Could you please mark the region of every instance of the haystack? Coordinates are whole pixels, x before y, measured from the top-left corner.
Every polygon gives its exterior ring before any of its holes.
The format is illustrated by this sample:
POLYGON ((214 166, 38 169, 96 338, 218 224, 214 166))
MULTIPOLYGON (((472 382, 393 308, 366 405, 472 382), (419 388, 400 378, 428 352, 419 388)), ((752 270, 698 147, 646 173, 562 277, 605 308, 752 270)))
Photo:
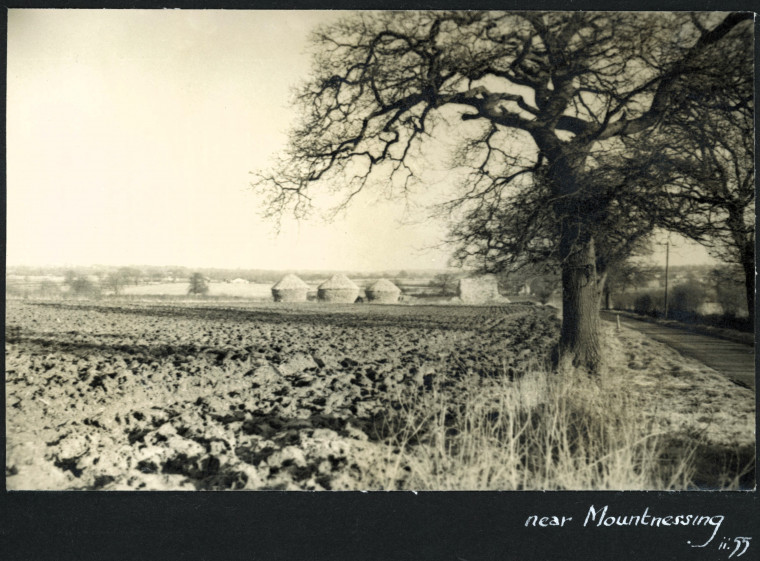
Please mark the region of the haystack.
POLYGON ((374 283, 366 289, 366 294, 369 301, 381 303, 394 303, 398 301, 401 291, 397 286, 387 279, 381 279, 374 283))
POLYGON ((499 295, 497 278, 493 275, 482 275, 480 276, 460 279, 458 287, 458 295, 462 302, 470 304, 476 304, 494 302, 506 303, 509 300, 499 295))
POLYGON ((307 300, 307 293, 309 288, 307 284, 294 274, 287 274, 276 284, 272 288, 272 294, 275 302, 303 302, 307 300))
POLYGON ((322 284, 318 288, 318 298, 323 301, 341 303, 354 303, 359 294, 359 287, 355 284, 343 274, 336 274, 330 279, 322 284))

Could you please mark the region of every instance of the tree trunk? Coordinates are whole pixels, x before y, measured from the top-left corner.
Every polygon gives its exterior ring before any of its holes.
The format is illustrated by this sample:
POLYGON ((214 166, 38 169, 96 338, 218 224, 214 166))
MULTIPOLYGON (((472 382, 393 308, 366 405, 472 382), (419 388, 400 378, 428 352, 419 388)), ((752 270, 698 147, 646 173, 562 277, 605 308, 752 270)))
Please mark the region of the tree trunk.
POLYGON ((581 186, 581 177, 588 151, 580 146, 542 144, 538 138, 536 143, 545 148, 544 152, 552 163, 548 175, 557 198, 554 209, 555 214, 560 224, 559 254, 562 274, 562 312, 563 316, 558 350, 557 365, 559 369, 576 368, 584 370, 593 375, 601 374, 602 363, 600 307, 605 274, 601 280, 597 275, 595 243, 589 226, 594 225, 602 209, 595 204, 581 186))
POLYGON ((597 278, 595 248, 593 238, 589 236, 584 240, 572 234, 578 232, 577 228, 568 228, 562 233, 561 248, 565 256, 562 266, 562 292, 563 316, 559 346, 559 367, 570 366, 588 371, 591 375, 599 375, 602 365, 601 332, 601 322, 599 314, 600 302, 602 290, 597 278))
POLYGON ((753 235, 747 233, 744 217, 743 208, 739 206, 734 206, 729 209, 728 225, 731 231, 735 249, 744 272, 747 309, 750 320, 754 326, 754 320, 755 312, 754 308, 755 274, 755 239, 753 235))
POLYGON ((754 299, 755 284, 754 251, 751 251, 752 255, 747 258, 743 255, 742 266, 744 271, 747 306, 750 321, 754 326, 755 308, 755 297, 754 299))

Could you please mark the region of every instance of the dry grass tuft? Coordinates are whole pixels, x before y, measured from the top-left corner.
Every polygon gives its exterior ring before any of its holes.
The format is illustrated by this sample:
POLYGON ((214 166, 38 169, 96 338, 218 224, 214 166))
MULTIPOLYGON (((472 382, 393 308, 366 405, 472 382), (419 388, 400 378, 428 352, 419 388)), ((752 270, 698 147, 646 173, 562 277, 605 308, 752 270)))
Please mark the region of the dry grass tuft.
POLYGON ((394 402, 395 410, 385 418, 382 429, 389 451, 386 488, 451 490, 458 489, 549 490, 576 489, 675 489, 688 487, 692 473, 693 448, 682 450, 678 458, 668 457, 663 462, 664 441, 651 420, 646 419, 623 392, 571 377, 560 377, 546 372, 536 371, 512 383, 505 378, 487 379, 471 376, 449 384, 436 383, 429 390, 412 395, 399 393, 394 402))

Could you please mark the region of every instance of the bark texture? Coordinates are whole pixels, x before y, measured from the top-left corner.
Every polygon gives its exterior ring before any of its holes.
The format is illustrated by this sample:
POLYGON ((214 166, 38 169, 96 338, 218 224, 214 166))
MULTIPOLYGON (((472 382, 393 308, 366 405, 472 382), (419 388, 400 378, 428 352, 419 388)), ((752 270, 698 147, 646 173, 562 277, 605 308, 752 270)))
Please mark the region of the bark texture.
MULTIPOLYGON (((583 369, 594 375, 598 374, 602 367, 601 335, 599 310, 600 296, 597 279, 595 247, 593 238, 582 241, 567 239, 566 242, 575 241, 573 249, 564 261, 562 269, 562 290, 563 318, 559 346, 559 365, 583 369)), ((567 233, 563 237, 569 238, 571 234, 567 233)))

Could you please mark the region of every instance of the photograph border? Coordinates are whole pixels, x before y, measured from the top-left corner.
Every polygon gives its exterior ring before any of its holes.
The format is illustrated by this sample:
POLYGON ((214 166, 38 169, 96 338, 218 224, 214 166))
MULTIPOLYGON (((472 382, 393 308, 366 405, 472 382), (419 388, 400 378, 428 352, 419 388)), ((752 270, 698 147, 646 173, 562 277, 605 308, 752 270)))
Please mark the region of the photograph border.
MULTIPOLYGON (((4 489, 0 496, 0 550, 6 559, 171 559, 250 560, 457 561, 588 559, 728 559, 737 537, 751 537, 747 559, 757 556, 760 513, 757 491, 618 492, 586 491, 548 492, 274 492, 17 492, 4 489), (626 528, 582 525, 591 508, 599 510, 606 506, 610 515, 701 515, 725 517, 710 546, 696 547, 705 536, 705 529, 649 527, 626 528), (564 527, 525 525, 529 517, 572 517, 573 523, 564 527)), ((319 1, 199 2, 53 2, 31 1, 13 2, 6 8, 352 9, 463 9, 462 2, 319 1)), ((604 2, 538 0, 534 2, 475 2, 467 9, 536 10, 688 10, 755 11, 753 2, 665 1, 610 1, 604 2)), ((758 48, 756 20, 755 63, 757 70, 758 48)), ((7 38, 7 12, 3 30, 7 38)))

